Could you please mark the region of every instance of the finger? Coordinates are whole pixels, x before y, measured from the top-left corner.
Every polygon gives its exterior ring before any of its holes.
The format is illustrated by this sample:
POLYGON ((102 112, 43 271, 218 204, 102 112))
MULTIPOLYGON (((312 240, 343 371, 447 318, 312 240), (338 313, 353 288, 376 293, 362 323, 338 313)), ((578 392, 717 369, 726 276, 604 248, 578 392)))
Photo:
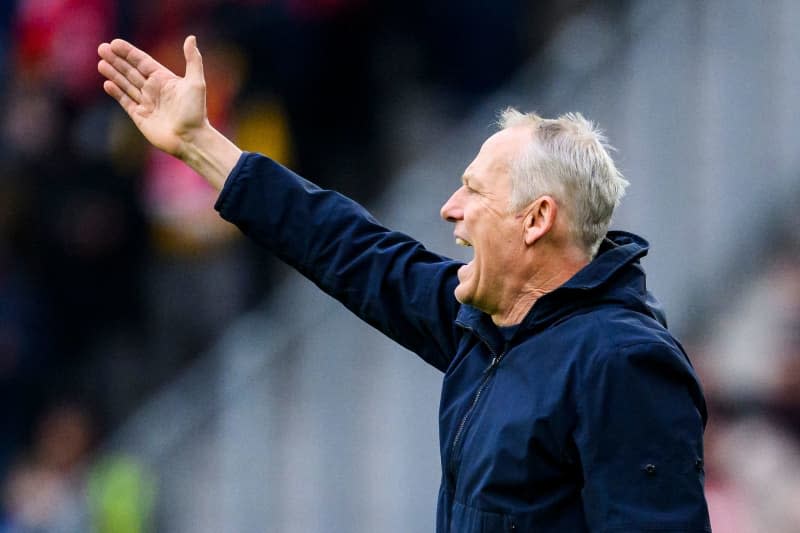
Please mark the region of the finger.
POLYGON ((125 93, 133 100, 138 103, 141 102, 142 95, 140 89, 135 86, 121 73, 103 58, 98 64, 98 71, 118 88, 125 93))
POLYGON ((123 57, 116 55, 108 43, 103 43, 98 48, 98 55, 129 80, 136 88, 140 89, 144 86, 146 79, 142 73, 137 68, 132 65, 123 57))
POLYGON ((204 82, 204 74, 201 54, 197 46, 196 37, 191 35, 185 39, 183 47, 185 59, 186 59, 186 68, 185 77, 194 82, 204 82))
POLYGON ((117 101, 126 113, 133 118, 135 111, 137 107, 137 103, 133 100, 118 86, 112 81, 108 80, 103 83, 103 90, 117 101))
POLYGON ((126 60, 131 65, 137 69, 147 79, 151 74, 160 69, 168 70, 149 55, 126 41, 122 39, 113 39, 110 44, 110 50, 116 55, 126 60))

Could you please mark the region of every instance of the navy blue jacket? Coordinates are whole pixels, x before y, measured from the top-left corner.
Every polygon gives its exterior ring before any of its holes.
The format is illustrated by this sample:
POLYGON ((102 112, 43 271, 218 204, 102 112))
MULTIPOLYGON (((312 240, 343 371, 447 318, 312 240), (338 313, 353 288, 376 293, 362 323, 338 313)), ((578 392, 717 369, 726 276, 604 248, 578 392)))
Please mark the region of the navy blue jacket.
POLYGON ((440 438, 442 475, 437 514, 437 533, 505 532, 710 532, 703 487, 702 436, 707 414, 700 384, 681 346, 661 324, 646 300, 645 276, 638 259, 647 253, 647 242, 633 234, 610 232, 597 257, 560 288, 539 298, 512 338, 507 341, 484 312, 458 303, 453 296, 459 263, 428 251, 416 239, 381 226, 362 207, 339 194, 319 188, 261 155, 244 154, 227 180, 216 206, 221 215, 302 273, 366 321, 444 373, 440 410, 440 438))

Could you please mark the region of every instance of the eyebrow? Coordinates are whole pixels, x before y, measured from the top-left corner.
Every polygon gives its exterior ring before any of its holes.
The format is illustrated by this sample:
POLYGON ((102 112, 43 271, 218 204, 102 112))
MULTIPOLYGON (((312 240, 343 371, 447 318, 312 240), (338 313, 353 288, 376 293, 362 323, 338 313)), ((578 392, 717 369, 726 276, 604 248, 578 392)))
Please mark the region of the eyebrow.
POLYGON ((471 186, 470 183, 471 181, 473 187, 476 183, 476 181, 473 175, 466 173, 462 175, 461 180, 462 184, 467 186, 471 186))

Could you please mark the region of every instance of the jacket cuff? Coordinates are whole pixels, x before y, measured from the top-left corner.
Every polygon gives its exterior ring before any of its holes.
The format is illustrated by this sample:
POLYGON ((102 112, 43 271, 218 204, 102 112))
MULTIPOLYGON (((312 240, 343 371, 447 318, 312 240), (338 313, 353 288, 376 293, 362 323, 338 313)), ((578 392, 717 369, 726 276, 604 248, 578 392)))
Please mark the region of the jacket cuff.
POLYGON ((248 176, 247 168, 250 166, 249 162, 256 154, 243 151, 236 164, 229 174, 217 199, 214 205, 214 209, 219 212, 222 217, 226 218, 225 214, 230 203, 230 199, 234 192, 241 185, 241 181, 248 176))

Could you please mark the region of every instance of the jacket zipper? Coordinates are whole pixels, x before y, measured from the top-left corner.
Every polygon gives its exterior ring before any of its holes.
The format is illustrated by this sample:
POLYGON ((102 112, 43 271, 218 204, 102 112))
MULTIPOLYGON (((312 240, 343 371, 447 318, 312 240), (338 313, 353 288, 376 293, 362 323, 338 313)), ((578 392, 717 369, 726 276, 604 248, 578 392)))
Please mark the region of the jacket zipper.
POLYGON ((449 465, 450 475, 454 481, 456 477, 456 461, 457 447, 463 435, 466 425, 490 379, 494 370, 502 359, 505 354, 505 350, 498 355, 493 350, 490 345, 486 342, 470 328, 465 328, 473 332, 487 347, 493 356, 490 364, 484 371, 482 380, 474 396, 469 408, 462 418, 452 444, 449 465))

